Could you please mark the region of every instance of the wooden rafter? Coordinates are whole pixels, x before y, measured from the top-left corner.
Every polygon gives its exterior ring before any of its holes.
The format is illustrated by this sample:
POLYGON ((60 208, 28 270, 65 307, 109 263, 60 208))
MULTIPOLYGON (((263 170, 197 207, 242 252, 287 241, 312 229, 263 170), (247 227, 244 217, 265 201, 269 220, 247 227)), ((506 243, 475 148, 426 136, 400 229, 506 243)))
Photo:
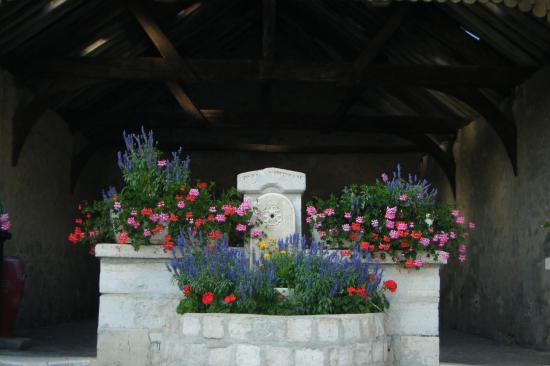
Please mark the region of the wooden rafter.
MULTIPOLYGON (((187 80, 196 81, 196 77, 184 59, 179 54, 174 46, 157 24, 148 14, 139 0, 128 0, 127 5, 143 29, 164 59, 169 67, 176 72, 183 74, 187 80)), ((173 80, 166 80, 165 84, 174 96, 178 103, 184 111, 197 120, 205 120, 198 109, 193 103, 181 85, 177 82, 173 80)))
POLYGON ((383 47, 390 39, 399 28, 404 18, 407 11, 407 7, 400 7, 393 13, 373 39, 368 43, 363 51, 355 61, 351 70, 349 81, 352 87, 348 89, 346 95, 336 113, 338 115, 344 115, 360 97, 366 88, 362 86, 355 86, 356 81, 360 80, 362 74, 368 66, 378 55, 383 47))
MULTIPOLYGON (((230 82, 274 80, 284 82, 302 82, 347 85, 349 71, 353 64, 347 63, 326 63, 272 62, 267 69, 265 62, 253 60, 213 60, 188 59, 187 62, 196 74, 196 78, 190 78, 186 73, 175 70, 162 58, 148 57, 124 59, 120 58, 83 57, 54 59, 32 63, 12 64, 10 68, 16 73, 29 77, 62 76, 108 80, 165 81, 180 81, 184 83, 205 82, 230 82)), ((521 83, 532 75, 538 69, 533 67, 490 67, 468 66, 416 65, 369 65, 358 77, 356 84, 360 86, 374 85, 379 86, 393 86, 412 85, 435 88, 456 87, 495 88, 511 88, 521 83)))

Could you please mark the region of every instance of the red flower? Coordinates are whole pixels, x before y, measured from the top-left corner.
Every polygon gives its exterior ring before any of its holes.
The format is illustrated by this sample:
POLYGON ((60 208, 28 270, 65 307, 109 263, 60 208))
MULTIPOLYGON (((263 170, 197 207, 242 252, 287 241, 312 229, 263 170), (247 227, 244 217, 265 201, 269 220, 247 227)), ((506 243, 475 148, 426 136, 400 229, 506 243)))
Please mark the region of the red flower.
POLYGON ((390 250, 390 245, 388 244, 379 243, 379 249, 382 250, 386 251, 390 250))
POLYGON ((151 231, 155 234, 158 233, 162 232, 164 228, 163 227, 163 226, 156 224, 158 225, 155 225, 151 231))
POLYGON ((75 245, 77 244, 79 240, 78 235, 73 232, 69 234, 68 239, 73 245, 75 245))
POLYGON ((405 267, 408 268, 413 268, 414 266, 414 261, 409 259, 410 260, 405 261, 405 267))
POLYGON ((369 252, 373 252, 375 250, 375 246, 373 244, 369 244, 368 249, 369 252))
POLYGON ((384 234, 383 240, 387 243, 389 243, 391 240, 389 236, 385 235, 384 234))
POLYGON ((75 218, 75 223, 78 224, 82 224, 82 222, 83 222, 81 218, 77 218, 76 220, 75 218))
POLYGON ((214 215, 208 215, 207 220, 209 221, 213 221, 215 219, 214 215))
POLYGON ((353 287, 348 287, 347 290, 349 296, 353 295, 356 291, 357 290, 353 287))
POLYGON ((362 287, 357 288, 355 292, 355 294, 363 298, 363 299, 368 300, 368 295, 367 295, 365 286, 360 286, 362 287))
POLYGON ((361 225, 357 223, 352 223, 351 226, 351 230, 354 231, 359 231, 361 229, 361 225))
POLYGON ((117 243, 122 244, 126 244, 128 239, 128 233, 126 232, 122 232, 117 235, 117 243))
POLYGON ((407 241, 401 241, 400 246, 402 248, 408 248, 409 246, 409 245, 407 241))
POLYGON ((377 240, 379 236, 378 233, 374 232, 372 234, 373 239, 377 240))
POLYGON ((340 250, 340 253, 342 257, 346 257, 351 256, 352 252, 351 254, 351 250, 340 250))
POLYGON ((169 221, 174 222, 176 222, 178 220, 177 215, 176 215, 172 213, 171 215, 170 213, 169 221))
POLYGON ((357 239, 357 235, 355 233, 351 233, 349 236, 350 241, 356 241, 357 239))
POLYGON ((204 225, 205 220, 200 218, 197 218, 194 223, 196 227, 200 227, 200 226, 204 225))
POLYGON ((185 190, 185 186, 181 185, 180 185, 179 189, 180 191, 184 191, 185 190))
POLYGON ((175 199, 178 201, 181 201, 183 198, 183 196, 181 195, 175 195, 175 199))
POLYGON ((89 219, 92 217, 91 213, 87 212, 89 213, 86 213, 86 218, 89 219))
POLYGON ((141 213, 141 214, 145 216, 149 216, 153 214, 153 212, 151 208, 142 208, 141 213))
POLYGON ((192 291, 192 288, 190 284, 186 284, 183 289, 184 296, 185 295, 187 296, 191 295, 192 291))
POLYGON ((411 235, 412 238, 418 240, 422 238, 422 233, 420 232, 413 232, 411 235))
POLYGON ((200 184, 199 182, 197 186, 199 189, 203 189, 207 187, 208 185, 208 183, 206 182, 200 182, 200 184))
POLYGON ((187 201, 194 202, 196 200, 196 196, 188 195, 187 194, 186 199, 187 201))
POLYGON ((227 304, 229 304, 235 301, 236 300, 236 296, 233 294, 231 294, 229 295, 224 298, 224 302, 227 304))
POLYGON ((369 247, 370 243, 366 242, 361 242, 360 247, 360 248, 362 251, 366 251, 369 247))
POLYGON ((397 288, 397 285, 395 281, 393 280, 388 280, 383 283, 384 287, 388 289, 389 291, 393 293, 396 292, 397 288))
POLYGON ((207 292, 202 295, 202 302, 204 305, 208 305, 212 303, 213 299, 213 293, 211 292, 207 292))
POLYGON ((185 213, 185 217, 188 219, 192 218, 193 216, 193 215, 192 211, 188 211, 185 213))
POLYGON ((171 235, 167 235, 164 237, 164 241, 163 248, 168 251, 173 249, 174 245, 174 243, 172 240, 171 235))

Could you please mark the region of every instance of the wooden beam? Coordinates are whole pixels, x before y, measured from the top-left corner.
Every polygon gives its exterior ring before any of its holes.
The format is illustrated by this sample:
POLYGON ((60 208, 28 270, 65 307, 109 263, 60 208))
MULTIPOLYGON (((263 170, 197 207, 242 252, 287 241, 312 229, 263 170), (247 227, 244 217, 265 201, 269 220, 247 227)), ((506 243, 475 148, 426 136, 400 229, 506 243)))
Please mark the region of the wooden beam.
MULTIPOLYGON (((319 114, 297 113, 282 113, 266 114, 259 112, 232 112, 216 110, 201 110, 202 113, 212 124, 218 126, 210 132, 240 129, 251 131, 264 131, 267 124, 275 132, 279 130, 309 131, 378 133, 383 132, 403 132, 445 134, 453 134, 469 122, 461 119, 432 116, 378 115, 365 116, 349 115, 342 119, 336 120, 331 116, 319 114)), ((60 111, 61 115, 76 129, 95 128, 134 128, 139 123, 155 129, 163 128, 200 129, 197 125, 184 114, 176 112, 150 111, 141 111, 135 114, 129 113, 114 114, 116 113, 99 114, 89 111, 60 111)))
POLYGON ((456 88, 452 89, 448 88, 441 88, 439 90, 453 96, 468 105, 482 115, 487 122, 497 134, 504 146, 509 159, 512 165, 513 171, 516 176, 518 175, 517 148, 517 129, 513 120, 496 106, 482 93, 476 89, 472 89, 456 88))
MULTIPOLYGON (((353 81, 359 86, 392 86, 413 85, 436 88, 464 87, 510 88, 522 83, 538 69, 534 67, 489 67, 467 66, 425 65, 370 65, 353 81)), ((161 58, 149 58, 118 59, 93 57, 54 59, 31 63, 25 62, 13 63, 8 67, 15 73, 26 77, 64 76, 107 80, 164 81, 179 81, 185 83, 194 83, 195 79, 189 78, 187 74, 176 71, 161 58)), ((349 71, 354 65, 350 63, 320 63, 274 62, 267 65, 264 61, 248 60, 207 60, 189 59, 188 63, 197 75, 198 82, 232 82, 273 80, 287 82, 324 83, 346 85, 349 79, 349 71)))
MULTIPOLYGON (((148 13, 139 0, 128 0, 127 5, 143 29, 171 69, 175 72, 182 74, 187 79, 196 82, 196 78, 194 74, 168 38, 153 19, 148 13)), ((193 103, 180 84, 173 80, 167 80, 166 84, 168 88, 174 96, 178 103, 184 111, 197 120, 204 121, 204 118, 198 109, 193 103)))
MULTIPOLYGON (((399 28, 404 18, 408 8, 402 6, 397 9, 389 18, 384 25, 372 40, 366 46, 364 50, 355 61, 350 73, 350 83, 354 84, 359 82, 361 75, 372 61, 376 58, 383 47, 390 39, 399 28)), ((336 113, 338 115, 346 114, 353 104, 359 100, 365 89, 364 87, 355 85, 346 91, 346 96, 343 100, 336 113)))

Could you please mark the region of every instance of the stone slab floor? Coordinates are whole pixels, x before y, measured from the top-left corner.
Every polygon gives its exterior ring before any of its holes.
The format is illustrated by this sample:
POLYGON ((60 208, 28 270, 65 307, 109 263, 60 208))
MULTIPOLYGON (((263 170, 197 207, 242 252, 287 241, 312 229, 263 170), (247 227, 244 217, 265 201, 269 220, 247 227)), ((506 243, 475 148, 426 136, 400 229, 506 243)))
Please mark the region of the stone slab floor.
MULTIPOLYGON (((93 360, 95 356, 97 323, 92 321, 77 323, 63 324, 22 333, 21 336, 30 336, 32 340, 32 347, 26 350, 18 351, 0 350, 0 366, 93 366, 93 360)), ((441 366, 545 366, 550 366, 550 352, 543 352, 511 345, 500 345, 488 339, 455 331, 444 331, 441 336, 441 366)))

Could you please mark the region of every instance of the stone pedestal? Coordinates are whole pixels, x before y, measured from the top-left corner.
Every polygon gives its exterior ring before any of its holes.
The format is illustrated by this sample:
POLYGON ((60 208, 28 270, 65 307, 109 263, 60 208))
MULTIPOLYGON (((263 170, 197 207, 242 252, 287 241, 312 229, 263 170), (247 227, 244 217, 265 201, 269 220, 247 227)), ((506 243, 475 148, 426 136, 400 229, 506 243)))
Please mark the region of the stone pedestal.
POLYGON ((301 205, 302 195, 306 188, 306 177, 304 173, 275 168, 266 168, 266 169, 242 173, 237 176, 237 188, 239 192, 244 194, 244 198, 252 201, 254 206, 258 208, 263 225, 264 232, 268 235, 276 239, 284 238, 295 233, 302 233, 302 226, 301 205))

